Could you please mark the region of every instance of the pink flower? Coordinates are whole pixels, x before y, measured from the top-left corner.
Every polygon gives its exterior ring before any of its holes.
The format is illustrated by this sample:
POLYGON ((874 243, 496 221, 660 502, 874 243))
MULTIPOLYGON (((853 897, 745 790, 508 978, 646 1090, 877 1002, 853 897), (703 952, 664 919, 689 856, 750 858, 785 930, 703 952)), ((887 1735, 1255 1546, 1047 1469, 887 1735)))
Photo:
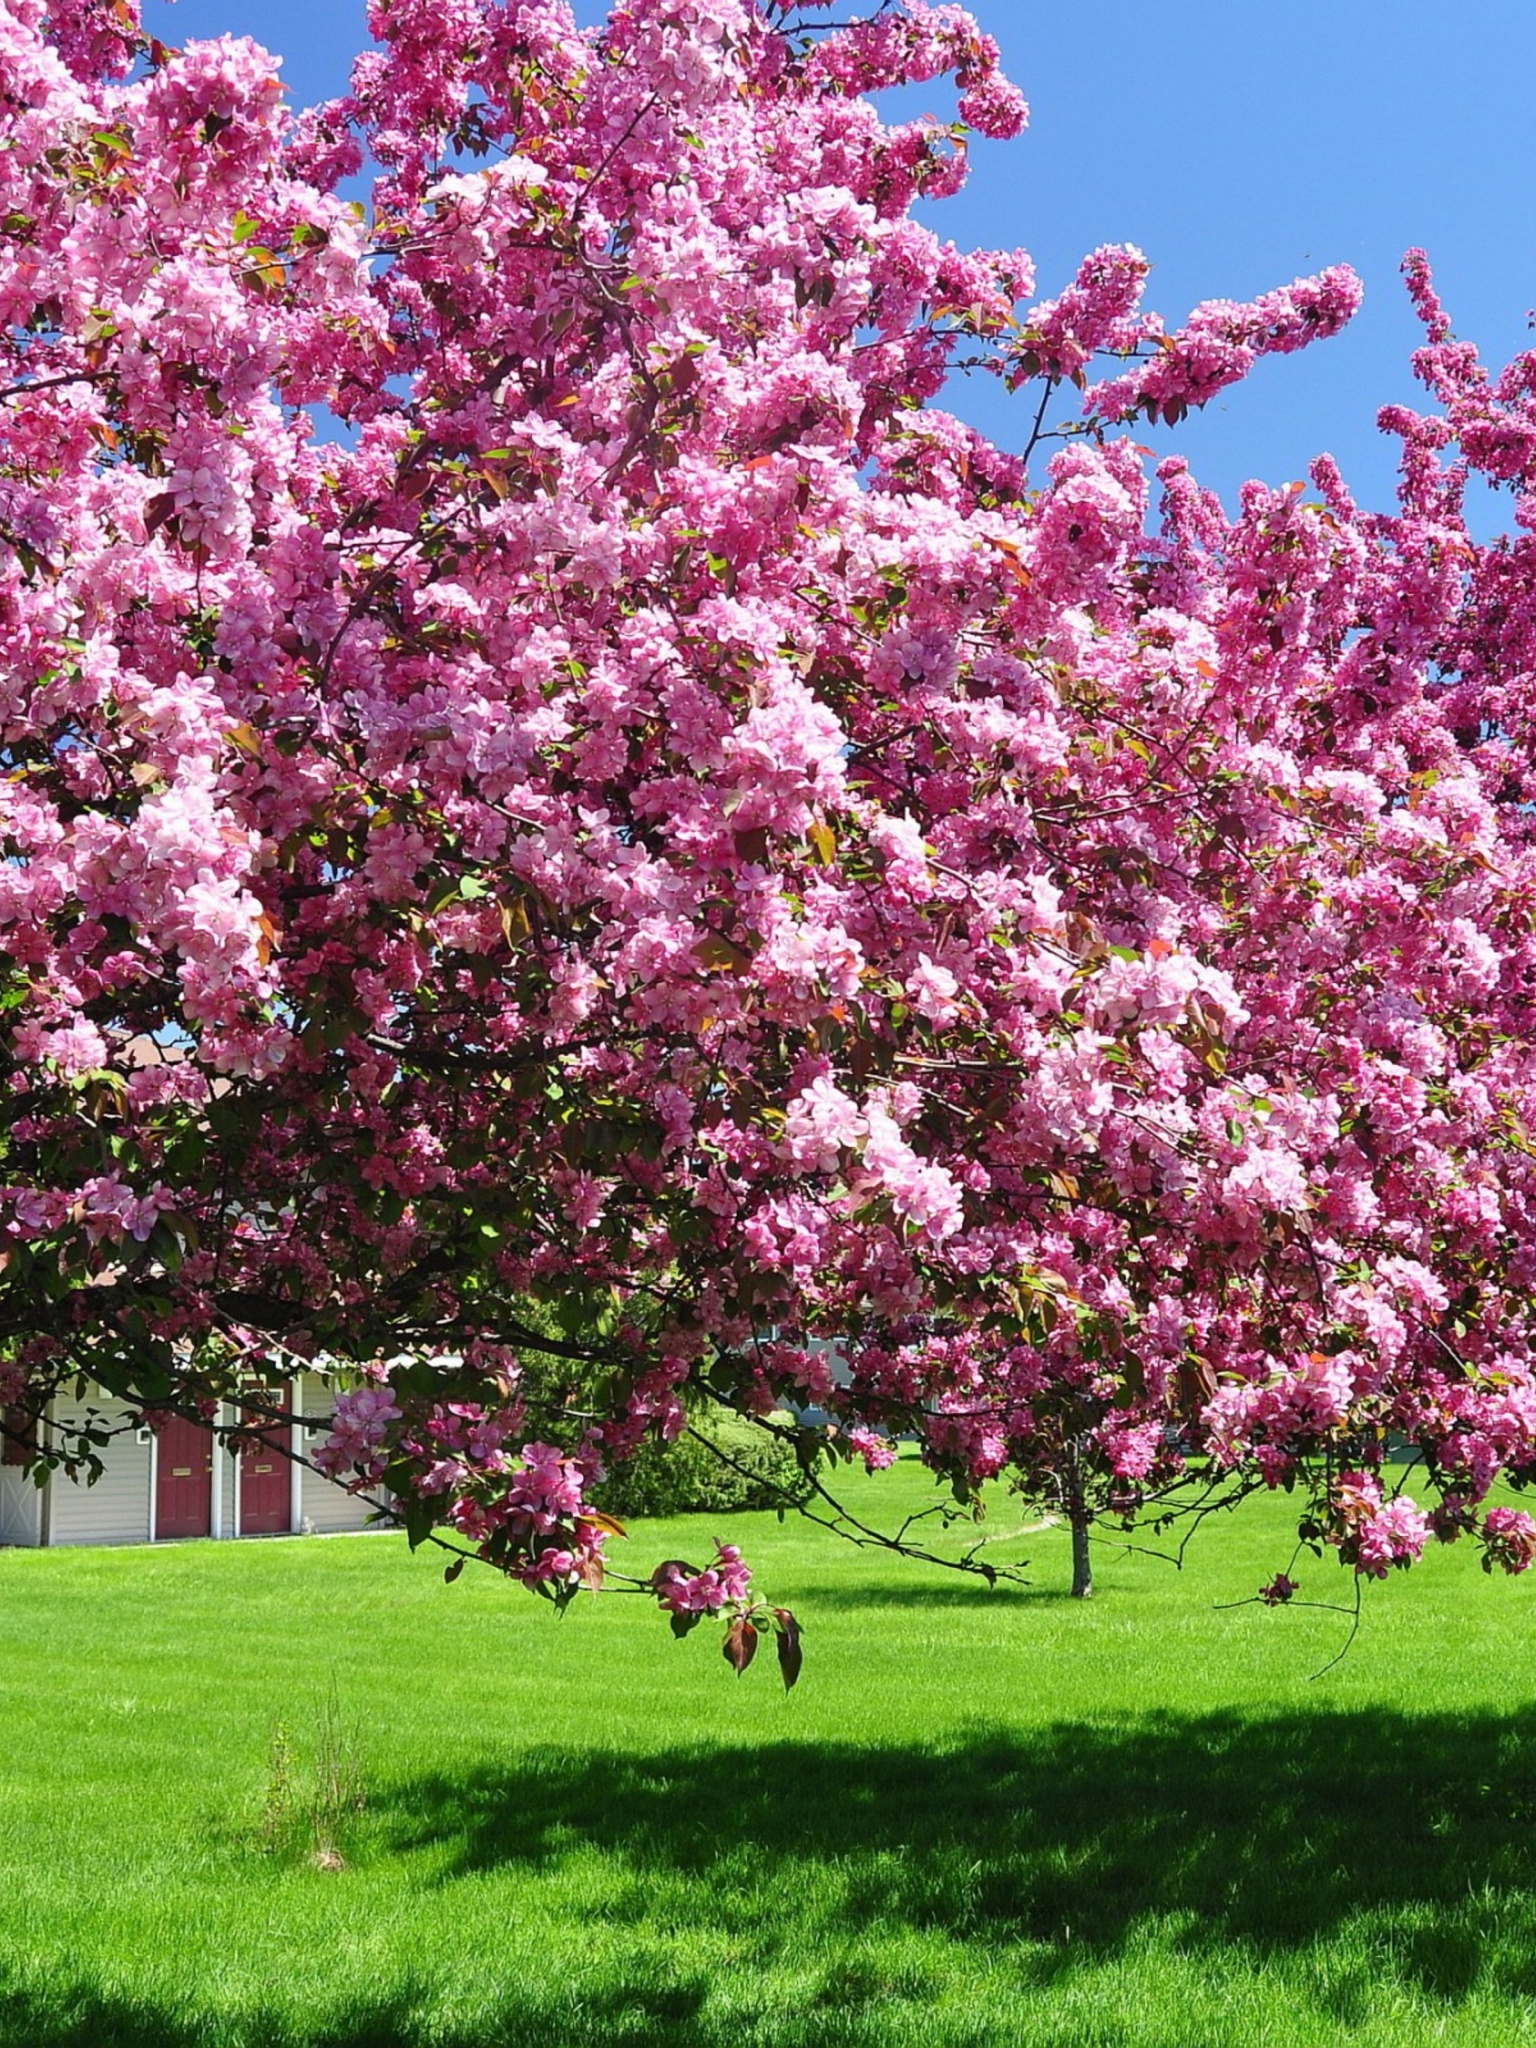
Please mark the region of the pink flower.
POLYGON ((867 1471, 872 1472, 889 1468, 896 1461, 897 1447, 890 1439, 865 1426, 859 1425, 849 1429, 846 1434, 846 1442, 863 1460, 867 1471))
POLYGON ((944 1166, 924 1163, 903 1140, 899 1126, 886 1108, 873 1101, 868 1110, 868 1135, 863 1154, 863 1164, 889 1194, 897 1212, 938 1242, 954 1234, 962 1226, 963 1214, 959 1188, 944 1166))
POLYGON ((522 1469, 512 1476, 506 1497, 514 1509, 541 1520, 541 1526, 552 1526, 555 1519, 578 1515, 583 1508, 586 1480, 582 1466, 552 1445, 532 1442, 521 1447, 522 1469))
POLYGON ((1420 1556, 1430 1533, 1429 1517, 1407 1498, 1400 1496, 1382 1506, 1360 1522, 1354 1541, 1357 1570, 1367 1576, 1381 1578, 1392 1567, 1405 1567, 1420 1556))
POLYGON ((1129 245, 1109 245, 1096 250, 1082 261, 1073 284, 1055 300, 1040 303, 1027 320, 1023 344, 1032 375, 1036 365, 1057 376, 1070 376, 1082 370, 1098 350, 1132 347, 1148 323, 1136 317, 1143 286, 1150 267, 1141 250, 1129 245))
POLYGON ((886 885, 911 902, 924 902, 932 896, 934 889, 933 877, 921 830, 914 820, 886 812, 871 824, 869 835, 871 846, 884 860, 886 885))
POLYGON ((1310 1187, 1303 1166, 1294 1153, 1279 1145, 1256 1145, 1227 1173, 1224 1192, 1237 1208, 1295 1213, 1306 1206, 1310 1187))
POLYGON ((35 1058, 51 1061, 62 1075, 69 1077, 106 1067, 110 1058, 106 1042, 98 1028, 87 1020, 79 1019, 68 1026, 39 1034, 36 1039, 35 1058))
POLYGON ((1485 1569, 1491 1570, 1495 1562, 1510 1574, 1523 1573, 1536 1559, 1536 1521, 1527 1513, 1504 1507, 1493 1507, 1484 1514, 1482 1529, 1485 1569))
POLYGON ((330 1433, 312 1454, 315 1467, 334 1478, 351 1469, 369 1481, 382 1475, 384 1461, 379 1455, 391 1423, 400 1419, 401 1411, 387 1386, 367 1383, 359 1388, 342 1390, 336 1395, 330 1433))
POLYGON ((662 1607, 675 1614, 702 1614, 719 1612, 724 1606, 746 1600, 750 1587, 750 1572, 743 1562, 739 1549, 731 1545, 717 1545, 715 1565, 698 1572, 680 1561, 673 1560, 656 1567, 651 1584, 662 1607))
POLYGON ((140 1197, 113 1175, 100 1175, 87 1180, 80 1190, 86 1231, 95 1240, 129 1237, 141 1243, 148 1240, 161 1213, 172 1201, 169 1191, 157 1183, 147 1195, 140 1197))
POLYGON ((1106 1432, 1105 1443, 1113 1471, 1120 1477, 1133 1480, 1145 1479, 1153 1469, 1162 1445, 1163 1426, 1155 1421, 1106 1432))
POLYGON ((913 1009, 937 1030, 953 1023, 960 1013, 955 999, 959 992, 959 984, 954 974, 947 968, 934 962, 927 954, 922 954, 916 967, 907 978, 907 990, 913 1009))
POLYGON ((786 1114, 785 1143, 795 1164, 821 1173, 835 1171, 842 1150, 854 1146, 865 1133, 865 1120, 858 1107, 828 1076, 819 1076, 789 1102, 786 1114))

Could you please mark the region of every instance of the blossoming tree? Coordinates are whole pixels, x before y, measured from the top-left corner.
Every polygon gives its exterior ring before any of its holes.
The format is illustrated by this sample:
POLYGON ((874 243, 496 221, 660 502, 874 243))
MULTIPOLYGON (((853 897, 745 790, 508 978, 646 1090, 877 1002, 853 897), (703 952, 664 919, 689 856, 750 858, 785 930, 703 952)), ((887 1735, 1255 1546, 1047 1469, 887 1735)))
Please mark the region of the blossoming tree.
MULTIPOLYGON (((621 0, 601 31, 578 33, 563 0, 375 0, 349 97, 294 116, 266 53, 238 39, 163 48, 122 0, 0 0, 0 588, 3 1391, 17 1442, 61 1381, 82 1374, 134 1409, 204 1413, 313 1359, 354 1361, 321 1462, 360 1486, 386 1482, 415 1539, 442 1537, 561 1601, 602 1582, 614 1527, 590 1503, 599 1471, 709 1397, 771 1422, 784 1403, 831 1415, 834 1448, 881 1464, 904 1433, 960 1494, 1008 1475, 1085 1535, 1093 1516, 1293 1486, 1306 1534, 1371 1576, 1465 1530, 1510 1570, 1536 1554, 1536 1523, 1487 1494, 1536 1474, 1532 1199, 1536 874, 1530 845, 1536 357, 1487 376, 1410 260, 1431 408, 1383 416, 1404 447, 1398 507, 1365 514, 1325 458, 1306 487, 1248 485, 1235 515, 1133 439, 1349 318, 1360 291, 1343 269, 1167 327, 1141 306, 1146 261, 1108 246, 1044 300, 1024 252, 963 252, 911 217, 964 178, 966 132, 1013 135, 1026 109, 963 11, 906 0, 851 24, 760 0, 621 0), (994 448, 934 402, 961 364, 1019 390, 1018 447, 994 448), (884 124, 869 91, 949 74, 959 120, 884 124), (1517 534, 1475 545, 1460 508, 1470 470, 1512 487, 1517 534), (1388 1436, 1416 1447, 1424 1508, 1389 1480, 1388 1436), (369 159, 371 206, 338 194, 369 159)), ((770 1627, 792 1678, 796 1635, 729 1550, 704 1569, 669 1560, 648 1581, 679 1626, 723 1610, 738 1670, 770 1627)), ((89 1467, 100 1431, 38 1445, 38 1455, 89 1467)))

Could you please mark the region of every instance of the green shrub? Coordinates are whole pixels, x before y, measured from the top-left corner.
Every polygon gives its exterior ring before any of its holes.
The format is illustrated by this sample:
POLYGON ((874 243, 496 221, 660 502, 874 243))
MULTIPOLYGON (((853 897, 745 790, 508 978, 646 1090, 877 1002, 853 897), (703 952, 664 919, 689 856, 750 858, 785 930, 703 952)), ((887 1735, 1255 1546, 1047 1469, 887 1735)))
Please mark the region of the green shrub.
POLYGON ((811 1487, 790 1445, 748 1420, 722 1411, 694 1419, 691 1429, 669 1444, 649 1440, 631 1459, 617 1466, 595 1495, 596 1503, 619 1517, 664 1516, 694 1512, 724 1513, 775 1508, 806 1499, 811 1487))

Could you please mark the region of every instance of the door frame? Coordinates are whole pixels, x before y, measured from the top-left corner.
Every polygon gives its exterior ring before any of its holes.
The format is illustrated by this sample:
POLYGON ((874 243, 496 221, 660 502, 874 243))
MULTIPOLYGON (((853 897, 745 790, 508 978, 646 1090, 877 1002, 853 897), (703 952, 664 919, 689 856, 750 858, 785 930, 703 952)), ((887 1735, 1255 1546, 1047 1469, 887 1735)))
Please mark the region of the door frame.
MULTIPOLYGON (((282 1390, 287 1401, 287 1451, 275 1449, 275 1454, 286 1458, 289 1464, 288 1499, 288 1526, 287 1530, 251 1532, 256 1536, 292 1535, 298 1530, 298 1516, 300 1468, 290 1455, 295 1447, 295 1407, 292 1382, 284 1382, 282 1390)), ((232 1447, 231 1517, 229 1535, 233 1540, 247 1537, 242 1525, 243 1492, 242 1469, 244 1461, 243 1448, 232 1447)), ((275 1438, 280 1432, 280 1425, 273 1423, 270 1431, 275 1438)))
POLYGON ((210 1424, 209 1525, 206 1536, 189 1538, 161 1538, 158 1525, 158 1484, 161 1431, 148 1424, 149 1452, 148 1541, 152 1544, 164 1541, 208 1540, 219 1535, 219 1453, 221 1448, 215 1428, 210 1424))

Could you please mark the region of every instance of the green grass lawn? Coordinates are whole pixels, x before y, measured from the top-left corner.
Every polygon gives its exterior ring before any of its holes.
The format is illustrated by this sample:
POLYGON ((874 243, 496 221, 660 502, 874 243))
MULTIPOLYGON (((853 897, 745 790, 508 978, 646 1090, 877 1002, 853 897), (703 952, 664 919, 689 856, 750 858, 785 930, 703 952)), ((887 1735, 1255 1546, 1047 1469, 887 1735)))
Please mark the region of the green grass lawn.
MULTIPOLYGON (((804 1616, 807 1672, 787 1699, 768 1657, 738 1682, 705 1631, 678 1645, 650 1606, 618 1596, 581 1604, 563 1619, 476 1570, 451 1587, 393 1536, 0 1556, 0 2042, 37 2048, 404 2048, 1009 2044, 1007 2048, 1408 2048, 1536 2042, 1536 1586, 1484 1578, 1464 1548, 1371 1591, 1362 1634, 1341 1666, 1313 1682, 1346 1626, 1332 1614, 1215 1606, 1250 1593, 1290 1556, 1280 1501, 1209 1533, 1184 1571, 1101 1547, 1094 1603, 1065 1600, 1066 1540, 1056 1529, 994 1550, 1032 1558, 1036 1589, 998 1592, 755 1516, 733 1523, 769 1590, 804 1616), (316 1870, 300 1850, 264 1851, 259 1834, 274 1724, 290 1728, 302 1770, 332 1679, 356 1734, 369 1802, 343 1839, 345 1870, 316 1870)), ((637 1528, 634 1563, 706 1549, 709 1523, 637 1528)), ((912 1470, 856 1484, 861 1501, 898 1504, 923 1482, 912 1470)), ((1303 1570, 1304 1594, 1344 1598, 1348 1576, 1330 1564, 1303 1570)))

